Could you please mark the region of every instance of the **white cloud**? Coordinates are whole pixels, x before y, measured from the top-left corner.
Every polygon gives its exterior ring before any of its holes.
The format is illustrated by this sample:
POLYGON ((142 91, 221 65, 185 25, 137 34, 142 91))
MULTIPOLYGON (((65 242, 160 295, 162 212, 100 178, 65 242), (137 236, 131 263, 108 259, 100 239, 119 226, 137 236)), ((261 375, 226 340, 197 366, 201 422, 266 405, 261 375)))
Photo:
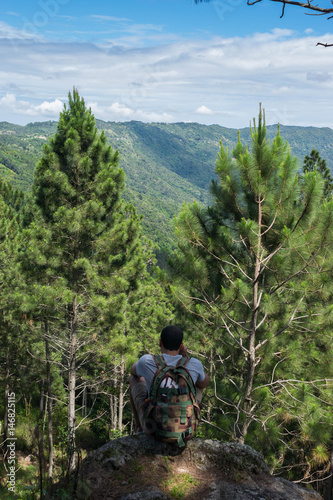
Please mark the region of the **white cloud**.
POLYGON ((113 114, 117 115, 120 117, 128 118, 132 116, 133 116, 134 112, 131 108, 126 107, 125 105, 118 102, 114 102, 111 106, 108 107, 108 111, 113 114))
POLYGON ((0 109, 5 112, 9 112, 16 115, 33 116, 42 116, 49 119, 57 119, 59 115, 63 108, 63 103, 58 99, 52 102, 45 101, 38 105, 35 105, 24 100, 17 100, 15 95, 12 93, 8 93, 0 99, 0 109))
POLYGON ((130 22, 131 20, 127 18, 120 18, 112 16, 104 15, 90 15, 91 18, 103 21, 107 21, 124 22, 130 22))
POLYGON ((91 109, 96 117, 108 121, 127 121, 134 120, 148 122, 170 122, 173 117, 168 113, 158 113, 149 111, 145 111, 140 109, 133 109, 119 102, 115 102, 108 106, 101 106, 96 102, 91 103, 87 103, 87 106, 92 108, 91 109))
POLYGON ((40 112, 44 115, 58 117, 60 112, 63 110, 63 103, 61 100, 57 99, 55 101, 51 102, 45 101, 39 105, 38 105, 34 107, 37 113, 40 112))
MULTIPOLYGON (((31 115, 37 120, 56 119, 70 90, 75 86, 91 107, 97 118, 105 120, 178 121, 199 121, 203 123, 217 123, 234 128, 245 127, 257 112, 260 101, 266 110, 267 123, 279 122, 288 125, 333 126, 333 76, 326 69, 331 67, 332 52, 315 44, 320 41, 328 41, 330 37, 298 36, 290 30, 277 30, 267 33, 257 33, 252 36, 227 38, 220 37, 204 40, 180 40, 136 48, 128 47, 122 38, 98 45, 93 43, 54 43, 38 40, 20 41, 16 44, 0 38, 1 65, 0 70, 0 97, 1 119, 24 124, 31 115)), ((15 36, 15 29, 10 30, 6 24, 9 33, 15 36)))
POLYGON ((204 105, 203 105, 199 107, 195 110, 195 113, 202 115, 213 115, 214 113, 213 111, 204 105))
POLYGON ((13 45, 21 43, 25 40, 34 40, 36 41, 41 39, 41 36, 34 33, 25 29, 18 29, 13 27, 2 21, 0 21, 0 39, 10 40, 13 45))
POLYGON ((0 108, 2 112, 7 112, 11 113, 15 115, 34 115, 33 107, 28 101, 20 100, 19 102, 16 98, 15 94, 7 92, 5 96, 0 99, 0 108))
POLYGON ((280 86, 282 87, 277 87, 272 89, 272 95, 283 95, 287 96, 293 93, 294 91, 295 90, 291 87, 285 86, 280 86))
POLYGON ((14 105, 12 104, 15 104, 16 100, 15 95, 11 93, 7 93, 3 98, 1 98, 0 102, 0 106, 10 107, 14 105))

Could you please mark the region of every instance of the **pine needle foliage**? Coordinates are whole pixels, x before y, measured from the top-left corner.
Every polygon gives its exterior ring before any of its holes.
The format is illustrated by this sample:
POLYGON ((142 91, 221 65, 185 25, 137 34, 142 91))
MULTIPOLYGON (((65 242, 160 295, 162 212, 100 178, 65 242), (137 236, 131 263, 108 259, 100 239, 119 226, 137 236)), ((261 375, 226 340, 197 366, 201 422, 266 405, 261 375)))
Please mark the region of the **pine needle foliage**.
POLYGON ((328 200, 332 196, 333 190, 333 180, 331 176, 329 168, 327 167, 326 160, 322 159, 318 151, 312 148, 310 155, 306 155, 304 159, 303 168, 303 173, 317 171, 323 176, 324 182, 324 195, 328 200))
POLYGON ((64 383, 68 398, 68 473, 75 468, 76 397, 78 392, 78 376, 80 368, 97 353, 100 345, 109 342, 114 326, 121 321, 128 294, 136 289, 138 280, 145 268, 145 263, 142 257, 140 220, 133 206, 121 199, 126 177, 118 164, 118 153, 108 145, 104 133, 98 134, 95 119, 76 89, 74 88, 60 116, 56 133, 44 147, 42 157, 36 167, 32 195, 25 218, 25 242, 21 251, 21 263, 30 289, 30 313, 47 319, 53 326, 48 338, 54 352, 61 353, 60 362, 66 375, 64 383))
POLYGON ((193 331, 201 330, 201 337, 207 334, 209 341, 196 348, 203 350, 214 379, 211 419, 223 434, 261 448, 274 463, 276 450, 283 456, 292 455, 295 460, 303 439, 307 436, 309 458, 319 455, 312 451, 326 445, 330 430, 319 443, 315 425, 323 425, 332 430, 333 421, 326 409, 331 400, 332 368, 325 364, 325 374, 318 361, 320 351, 332 355, 332 337, 329 330, 333 316, 327 316, 327 308, 333 292, 328 280, 332 267, 331 249, 333 235, 332 202, 325 199, 323 178, 315 171, 306 173, 303 178, 299 177, 297 160, 291 156, 288 145, 278 133, 272 142, 267 139, 264 112, 260 109, 258 122, 253 121, 251 147, 245 147, 239 138, 231 157, 222 143, 216 166, 217 180, 211 183, 211 205, 206 209, 195 204, 185 206, 176 221, 178 249, 169 261, 173 272, 172 290, 181 307, 182 314, 192 318, 193 331), (325 317, 325 335, 319 335, 325 317), (325 306, 320 300, 325 295, 325 306), (313 423, 305 426, 306 419, 313 423))

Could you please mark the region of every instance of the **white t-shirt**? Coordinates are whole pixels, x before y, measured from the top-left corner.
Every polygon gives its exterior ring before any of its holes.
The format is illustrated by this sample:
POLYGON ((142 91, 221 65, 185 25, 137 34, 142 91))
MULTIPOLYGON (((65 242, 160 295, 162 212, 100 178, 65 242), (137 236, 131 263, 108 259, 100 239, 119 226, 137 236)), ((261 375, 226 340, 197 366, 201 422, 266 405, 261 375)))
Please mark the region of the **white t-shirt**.
MULTIPOLYGON (((158 368, 154 360, 152 355, 146 354, 140 358, 138 362, 136 367, 136 371, 137 375, 145 378, 147 387, 148 395, 155 374, 158 368)), ((197 381, 202 382, 205 378, 204 370, 201 363, 198 359, 194 358, 191 358, 186 367, 189 372, 195 385, 197 381)), ((162 354, 162 355, 168 366, 175 366, 182 357, 181 355, 174 356, 167 354, 162 354)))

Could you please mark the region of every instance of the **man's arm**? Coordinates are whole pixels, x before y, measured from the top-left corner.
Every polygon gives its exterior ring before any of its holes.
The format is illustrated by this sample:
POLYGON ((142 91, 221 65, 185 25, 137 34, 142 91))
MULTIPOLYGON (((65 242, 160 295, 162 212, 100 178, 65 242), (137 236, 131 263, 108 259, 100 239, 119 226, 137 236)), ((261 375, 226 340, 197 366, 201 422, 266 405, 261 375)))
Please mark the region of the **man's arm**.
MULTIPOLYGON (((208 375, 206 374, 204 374, 205 376, 204 380, 200 382, 201 381, 197 381, 195 385, 200 389, 204 389, 205 388, 209 385, 210 381, 210 379, 208 375)), ((187 356, 187 347, 182 343, 179 350, 179 354, 180 354, 183 356, 187 356)))
POLYGON ((132 365, 131 370, 131 375, 136 376, 134 377, 138 377, 136 370, 137 362, 136 362, 132 365))
POLYGON ((210 379, 208 375, 206 374, 205 373, 205 377, 203 381, 197 381, 195 385, 200 389, 202 389, 206 388, 209 384, 210 383, 210 379))

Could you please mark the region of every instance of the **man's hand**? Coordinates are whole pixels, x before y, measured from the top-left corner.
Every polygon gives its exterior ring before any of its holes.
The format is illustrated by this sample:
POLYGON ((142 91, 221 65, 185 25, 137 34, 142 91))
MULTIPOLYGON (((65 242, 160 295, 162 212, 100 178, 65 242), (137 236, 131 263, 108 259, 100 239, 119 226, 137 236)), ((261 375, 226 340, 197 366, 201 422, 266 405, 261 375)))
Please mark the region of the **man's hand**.
POLYGON ((183 356, 187 356, 187 348, 183 342, 180 346, 179 353, 179 354, 183 356))
POLYGON ((132 365, 131 370, 131 375, 136 376, 134 377, 138 377, 136 370, 137 362, 136 362, 132 365))

